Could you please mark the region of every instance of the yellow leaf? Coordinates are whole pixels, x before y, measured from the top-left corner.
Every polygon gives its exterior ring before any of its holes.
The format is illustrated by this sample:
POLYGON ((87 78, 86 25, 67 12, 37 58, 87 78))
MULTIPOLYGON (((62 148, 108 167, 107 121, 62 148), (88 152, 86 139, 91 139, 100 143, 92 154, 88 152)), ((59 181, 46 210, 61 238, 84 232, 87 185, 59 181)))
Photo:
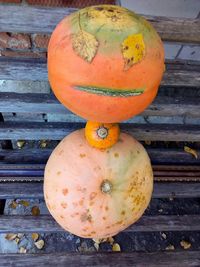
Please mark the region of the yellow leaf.
POLYGON ((18 140, 17 142, 17 146, 20 150, 25 144, 25 141, 23 140, 18 140))
POLYGON ((40 148, 46 148, 48 143, 47 140, 41 140, 40 143, 40 148))
POLYGON ((37 233, 32 233, 32 235, 31 236, 34 241, 37 241, 39 237, 39 234, 37 233))
POLYGON ((94 246, 98 252, 99 249, 99 243, 96 243, 95 241, 94 246))
POLYGON ((20 240, 17 236, 15 239, 16 244, 17 243, 18 244, 20 240))
POLYGON ((43 241, 42 239, 34 243, 35 245, 38 249, 42 249, 44 246, 44 239, 43 241))
POLYGON ((184 240, 180 242, 181 247, 183 247, 185 249, 189 249, 191 247, 191 243, 188 242, 184 240))
POLYGON ((123 41, 122 46, 122 52, 125 63, 124 68, 124 70, 127 70, 135 64, 141 62, 145 55, 145 44, 143 39, 143 35, 140 33, 138 34, 134 34, 129 36, 123 41))
POLYGON ((184 151, 191 154, 197 159, 198 157, 196 150, 189 148, 191 147, 185 146, 184 147, 184 151))
POLYGON ((96 38, 91 34, 83 30, 81 30, 77 33, 72 35, 72 45, 75 52, 75 53, 86 61, 90 63, 91 63, 97 52, 97 51, 99 44, 96 38))
POLYGON ((161 235, 165 240, 167 237, 165 233, 162 233, 161 235))
POLYGON ((10 234, 6 234, 5 239, 6 239, 10 241, 14 240, 17 236, 17 234, 9 233, 10 234))
POLYGON ((40 211, 39 207, 35 206, 33 206, 31 210, 31 212, 33 216, 37 216, 40 215, 40 211))
POLYGON ((145 142, 146 145, 151 145, 151 141, 147 140, 145 142))
POLYGON ((114 243, 112 247, 112 251, 121 251, 120 245, 118 243, 114 243))
POLYGON ((17 203, 22 205, 24 206, 27 207, 30 205, 28 201, 22 200, 21 200, 17 203))

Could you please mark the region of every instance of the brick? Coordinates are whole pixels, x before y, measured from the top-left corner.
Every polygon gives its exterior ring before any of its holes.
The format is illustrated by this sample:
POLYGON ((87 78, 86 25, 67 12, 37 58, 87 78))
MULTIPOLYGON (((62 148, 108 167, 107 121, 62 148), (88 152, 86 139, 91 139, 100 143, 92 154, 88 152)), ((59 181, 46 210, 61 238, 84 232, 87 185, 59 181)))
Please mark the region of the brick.
POLYGON ((0 48, 18 49, 29 49, 31 46, 30 38, 28 34, 10 33, 12 34, 2 32, 1 34, 0 32, 0 48))
POLYGON ((178 57, 178 59, 189 60, 200 60, 200 46, 190 46, 184 45, 178 57))
POLYGON ((11 34, 11 38, 8 41, 8 42, 9 47, 7 48, 23 49, 27 49, 31 47, 31 44, 29 35, 25 34, 21 34, 17 33, 18 34, 11 34))
POLYGON ((31 5, 37 5, 48 6, 65 7, 69 7, 82 8, 86 6, 96 5, 103 4, 115 4, 115 0, 77 0, 73 1, 59 0, 26 0, 27 3, 31 5))
POLYGON ((0 35, 0 48, 7 48, 8 47, 8 43, 9 39, 10 38, 8 34, 4 32, 1 32, 0 35))
POLYGON ((1 57, 6 56, 4 57, 20 58, 46 58, 47 56, 48 55, 44 52, 40 52, 24 51, 18 51, 2 50, 4 51, 0 51, 0 55, 1 57))
POLYGON ((47 49, 50 38, 50 36, 49 35, 37 34, 35 35, 33 35, 33 42, 35 47, 38 48, 47 49))
POLYGON ((200 1, 198 0, 167 0, 169 1, 163 0, 139 0, 141 1, 135 0, 121 0, 121 5, 140 14, 156 16, 178 17, 191 18, 195 18, 197 17, 200 10, 200 1))

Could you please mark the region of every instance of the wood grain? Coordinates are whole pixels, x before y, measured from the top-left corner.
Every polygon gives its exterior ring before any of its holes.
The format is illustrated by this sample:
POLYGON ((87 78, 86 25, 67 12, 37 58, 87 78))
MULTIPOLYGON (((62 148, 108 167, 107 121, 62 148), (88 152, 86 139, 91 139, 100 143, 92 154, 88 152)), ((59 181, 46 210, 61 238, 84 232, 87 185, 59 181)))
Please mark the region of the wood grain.
MULTIPOLYGON (((153 198, 181 198, 200 197, 200 183, 195 183, 191 182, 187 183, 183 182, 175 182, 171 183, 167 182, 166 183, 162 182, 158 182, 154 184, 153 198)), ((17 198, 43 198, 43 183, 39 182, 36 182, 38 178, 34 177, 36 178, 31 179, 35 182, 8 182, 4 182, 0 183, 0 199, 17 198)), ((27 176, 27 180, 31 180, 29 176, 29 179, 27 176)), ((13 177, 14 179, 12 180, 17 180, 13 177)))
MULTIPOLYGON (((0 5, 0 31, 5 32, 14 32, 47 33, 51 33, 60 20, 72 12, 76 10, 71 8, 42 8, 23 6, 6 6, 6 10, 4 5, 0 5)), ((155 28, 161 36, 163 40, 180 42, 195 43, 200 43, 200 19, 190 19, 161 17, 145 16, 145 17, 155 28)))
MULTIPOLYGON (((181 216, 171 215, 167 216, 163 215, 157 216, 143 216, 134 224, 125 230, 125 232, 138 232, 171 231, 200 231, 200 215, 179 215, 181 216)), ((18 215, 10 215, 12 216, 4 215, 0 215, 0 233, 19 233, 42 232, 62 232, 64 231, 57 223, 52 217, 51 215, 46 215, 34 216, 26 215, 22 216, 18 215)))
MULTIPOLYGON (((51 123, 33 122, 35 123, 27 122, 0 122, 0 141, 5 139, 10 140, 14 139, 37 140, 59 140, 63 138, 70 133, 78 129, 83 128, 85 124, 81 123, 58 123, 60 122, 51 123)), ((135 138, 139 140, 164 141, 200 141, 200 125, 189 125, 167 124, 121 124, 121 131, 131 134, 135 138)))
MULTIPOLYGON (((37 59, 33 60, 16 59, 4 58, 0 58, 0 79, 4 80, 25 80, 36 81, 34 80, 42 81, 46 81, 48 77, 47 76, 47 71, 46 62, 37 59)), ((200 77, 199 79, 200 65, 196 64, 191 65, 191 62, 188 66, 187 62, 184 64, 180 64, 180 62, 174 64, 168 63, 166 67, 166 72, 165 72, 162 80, 161 85, 170 86, 200 86, 200 77)))
MULTIPOLYGON (((198 155, 199 155, 197 159, 188 153, 184 152, 184 150, 183 149, 161 148, 150 148, 146 147, 148 153, 153 164, 180 164, 189 165, 191 164, 200 166, 200 152, 197 151, 198 155)), ((24 149, 18 150, 4 149, 0 149, 0 161, 3 163, 16 163, 24 164, 23 163, 29 164, 27 163, 42 164, 46 164, 47 161, 52 151, 52 149, 39 149, 33 148, 35 149, 24 149)))
MULTIPOLYGON (((7 93, 3 92, 5 93, 0 93, 0 112, 25 113, 48 113, 65 114, 69 121, 74 119, 78 120, 77 116, 68 110, 56 99, 54 95, 50 94, 29 94, 7 93)), ((187 97, 178 96, 170 97, 166 96, 158 95, 155 100, 141 115, 146 116, 179 116, 200 117, 200 97, 187 97)))
POLYGON ((74 267, 84 266, 91 267, 124 267, 122 266, 131 267, 156 267, 154 266, 163 267, 176 267, 180 266, 195 267, 200 267, 200 255, 199 251, 170 252, 163 251, 161 252, 148 253, 140 252, 131 252, 127 253, 119 252, 118 253, 114 252, 83 253, 69 253, 65 252, 61 253, 37 254, 1 254, 0 259, 2 266, 7 267, 13 266, 20 267, 28 266, 31 267, 39 266, 44 267, 53 267, 57 266, 59 261, 59 267, 73 266, 74 267))

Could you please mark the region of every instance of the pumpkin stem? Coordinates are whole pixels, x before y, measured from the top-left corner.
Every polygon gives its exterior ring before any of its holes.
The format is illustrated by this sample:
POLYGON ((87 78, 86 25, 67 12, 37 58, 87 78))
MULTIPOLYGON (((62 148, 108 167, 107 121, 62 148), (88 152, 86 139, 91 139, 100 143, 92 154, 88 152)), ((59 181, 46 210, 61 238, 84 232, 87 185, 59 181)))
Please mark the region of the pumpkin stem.
POLYGON ((98 137, 102 138, 100 139, 105 139, 108 135, 109 131, 108 128, 107 128, 103 126, 102 126, 97 129, 97 133, 98 137))
POLYGON ((101 191, 104 193, 111 193, 112 189, 112 185, 110 181, 106 180, 104 180, 101 185, 101 191))

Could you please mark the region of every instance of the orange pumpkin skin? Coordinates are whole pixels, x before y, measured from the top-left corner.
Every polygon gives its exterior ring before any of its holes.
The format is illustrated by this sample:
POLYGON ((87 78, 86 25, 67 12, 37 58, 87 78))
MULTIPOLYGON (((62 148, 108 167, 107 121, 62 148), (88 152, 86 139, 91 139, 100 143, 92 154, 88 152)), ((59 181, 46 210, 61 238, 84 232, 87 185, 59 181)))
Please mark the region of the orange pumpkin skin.
POLYGON ((143 146, 128 134, 121 133, 119 141, 112 148, 102 151, 89 145, 84 136, 84 128, 72 133, 63 139, 50 156, 45 169, 44 190, 45 201, 50 212, 57 222, 66 230, 76 235, 87 238, 103 238, 115 235, 139 219, 148 205, 152 194, 153 184, 153 179, 152 170, 149 158, 143 146))
POLYGON ((51 37, 48 49, 48 75, 51 86, 56 96, 60 101, 64 105, 73 112, 88 120, 106 123, 118 122, 129 118, 143 111, 154 99, 161 81, 164 69, 164 51, 162 43, 156 32, 148 22, 134 13, 121 7, 104 5, 85 8, 63 19, 56 28, 51 37), (76 36, 80 36, 81 30, 90 34, 96 39, 92 44, 92 48, 89 59, 80 53, 83 49, 80 44, 78 53, 77 50, 77 42, 73 40, 76 36), (130 59, 126 57, 126 43, 129 45, 130 59), (133 92, 142 90, 142 93, 138 95, 133 92), (136 47, 140 49, 137 54, 136 47), (130 63, 135 60, 134 64, 130 63))

